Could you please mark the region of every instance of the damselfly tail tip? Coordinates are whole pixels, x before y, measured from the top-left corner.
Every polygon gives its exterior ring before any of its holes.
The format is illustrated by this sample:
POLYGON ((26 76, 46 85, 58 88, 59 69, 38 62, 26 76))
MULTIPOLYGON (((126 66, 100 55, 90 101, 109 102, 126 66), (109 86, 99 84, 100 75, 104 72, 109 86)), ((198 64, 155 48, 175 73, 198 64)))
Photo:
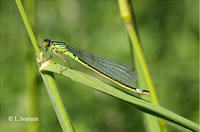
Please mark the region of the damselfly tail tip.
POLYGON ((143 90, 142 93, 142 95, 149 96, 150 95, 150 91, 146 90, 143 90))

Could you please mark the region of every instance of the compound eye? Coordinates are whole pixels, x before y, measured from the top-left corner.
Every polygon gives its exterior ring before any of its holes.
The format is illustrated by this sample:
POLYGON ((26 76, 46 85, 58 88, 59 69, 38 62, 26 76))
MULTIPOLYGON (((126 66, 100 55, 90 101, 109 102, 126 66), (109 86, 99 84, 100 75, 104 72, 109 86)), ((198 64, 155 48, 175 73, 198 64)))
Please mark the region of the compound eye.
POLYGON ((46 38, 47 39, 44 39, 43 45, 45 46, 49 46, 50 44, 50 39, 46 38))
POLYGON ((45 40, 44 38, 44 42, 50 42, 50 39, 46 38, 45 40))

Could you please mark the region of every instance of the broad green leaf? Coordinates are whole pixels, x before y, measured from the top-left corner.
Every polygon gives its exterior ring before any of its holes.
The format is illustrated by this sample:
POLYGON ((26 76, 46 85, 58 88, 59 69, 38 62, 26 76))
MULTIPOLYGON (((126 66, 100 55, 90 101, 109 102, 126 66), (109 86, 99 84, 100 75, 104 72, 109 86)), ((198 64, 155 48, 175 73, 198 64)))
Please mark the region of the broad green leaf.
MULTIPOLYGON (((116 88, 105 83, 98 79, 84 73, 80 72, 76 70, 72 70, 63 66, 61 72, 63 76, 68 77, 77 82, 81 83, 99 91, 107 94, 124 101, 144 112, 154 116, 177 127, 185 131, 199 131, 199 125, 187 119, 164 108, 154 104, 146 100, 140 98, 129 93, 126 93, 116 88)), ((60 74, 60 71, 61 65, 55 63, 51 61, 46 61, 48 62, 43 63, 41 67, 40 66, 40 71, 50 71, 55 73, 60 74)))

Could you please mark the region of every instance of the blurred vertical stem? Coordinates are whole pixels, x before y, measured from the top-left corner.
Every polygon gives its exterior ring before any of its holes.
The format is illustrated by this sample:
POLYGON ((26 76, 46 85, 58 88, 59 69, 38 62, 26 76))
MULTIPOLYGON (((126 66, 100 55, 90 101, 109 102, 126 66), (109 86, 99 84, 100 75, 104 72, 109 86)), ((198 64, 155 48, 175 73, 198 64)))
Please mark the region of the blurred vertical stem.
MULTIPOLYGON (((137 21, 135 20, 134 20, 130 11, 129 6, 130 8, 129 3, 131 3, 127 0, 118 0, 120 9, 121 16, 123 21, 124 21, 125 25, 126 26, 129 37, 130 40, 132 45, 133 49, 130 49, 134 51, 136 59, 139 63, 139 69, 140 69, 144 79, 146 85, 151 93, 150 96, 153 103, 159 105, 159 103, 155 92, 154 87, 152 83, 148 69, 146 63, 141 47, 141 45, 139 41, 138 35, 136 31, 135 22, 133 27, 133 22, 137 21)), ((161 121, 159 121, 162 131, 167 131, 165 123, 161 121)), ((152 130, 153 131, 151 128, 151 127, 148 128, 152 130)), ((150 120, 149 123, 151 122, 150 120)), ((133 57, 133 54, 132 55, 133 57)))
MULTIPOLYGON (((68 131, 73 132, 74 130, 72 123, 72 122, 68 113, 66 109, 65 108, 58 90, 59 89, 54 78, 54 76, 52 72, 44 72, 40 71, 41 75, 46 86, 46 88, 48 92, 50 98, 55 110, 61 126, 63 130, 64 131, 68 131)), ((26 28, 29 36, 33 45, 34 48, 37 56, 40 59, 37 61, 41 60, 40 51, 36 40, 34 34, 30 25, 27 17, 21 2, 20 0, 15 0, 20 13, 26 28)), ((45 62, 41 63, 42 62, 38 62, 40 68, 40 66, 44 63, 45 65, 45 62)))
MULTIPOLYGON (((34 53, 31 46, 27 46, 27 54, 26 73, 27 91, 27 97, 28 115, 30 117, 38 117, 38 113, 37 100, 36 96, 37 90, 38 84, 37 86, 36 79, 36 67, 33 54, 35 54, 34 53)), ((30 17, 29 17, 31 24, 33 28, 35 27, 34 6, 34 1, 25 1, 25 5, 27 13, 30 17)), ((36 122, 29 122, 29 126, 27 127, 27 131, 32 132, 37 132, 39 127, 39 122, 35 121, 36 122)))

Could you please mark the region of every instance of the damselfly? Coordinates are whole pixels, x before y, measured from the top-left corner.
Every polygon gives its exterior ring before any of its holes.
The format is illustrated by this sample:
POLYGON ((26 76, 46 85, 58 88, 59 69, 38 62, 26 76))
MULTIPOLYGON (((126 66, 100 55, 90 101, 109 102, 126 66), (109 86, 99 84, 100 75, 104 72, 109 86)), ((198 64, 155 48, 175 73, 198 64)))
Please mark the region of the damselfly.
MULTIPOLYGON (((48 39, 44 39, 43 46, 46 46, 43 48, 39 47, 45 52, 47 52, 48 48, 50 48, 50 58, 48 59, 53 59, 53 52, 59 56, 64 60, 62 66, 67 58, 62 54, 64 54, 71 57, 73 59, 77 61, 86 67, 92 70, 106 78, 119 85, 120 86, 132 91, 136 93, 139 93, 144 95, 148 95, 151 93, 147 90, 146 90, 135 88, 127 85, 136 81, 138 76, 137 75, 137 71, 133 68, 130 66, 120 62, 107 58, 97 55, 90 53, 78 48, 71 46, 68 45, 63 42, 51 41, 51 40, 47 38, 48 39)), ((71 67, 69 63, 70 69, 71 67)))

